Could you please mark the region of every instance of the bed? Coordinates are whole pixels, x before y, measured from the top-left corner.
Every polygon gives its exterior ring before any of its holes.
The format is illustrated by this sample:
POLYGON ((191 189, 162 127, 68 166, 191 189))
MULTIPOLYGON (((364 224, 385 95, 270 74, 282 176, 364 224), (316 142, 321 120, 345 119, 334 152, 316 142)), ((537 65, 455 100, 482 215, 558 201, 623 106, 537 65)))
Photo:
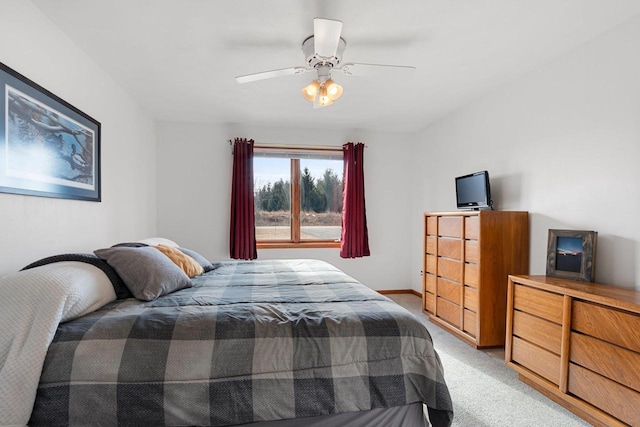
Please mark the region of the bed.
MULTIPOLYGON (((58 321, 43 355, 29 420, 29 425, 253 425, 257 426, 372 425, 449 426, 453 417, 452 406, 439 359, 427 330, 412 314, 384 296, 368 288, 330 264, 317 260, 268 260, 211 262, 192 256, 206 269, 179 289, 169 289, 163 295, 137 298, 140 288, 127 297, 119 278, 130 288, 130 280, 142 281, 156 273, 143 272, 145 278, 132 278, 114 258, 102 257, 72 260, 68 256, 39 263, 16 275, 37 273, 46 278, 56 268, 81 268, 109 278, 115 299, 103 305, 102 301, 58 321), (104 263, 117 269, 102 269, 104 263)), ((151 247, 115 247, 127 263, 133 253, 151 252, 151 247)), ((68 296, 61 305, 71 305, 68 296)))

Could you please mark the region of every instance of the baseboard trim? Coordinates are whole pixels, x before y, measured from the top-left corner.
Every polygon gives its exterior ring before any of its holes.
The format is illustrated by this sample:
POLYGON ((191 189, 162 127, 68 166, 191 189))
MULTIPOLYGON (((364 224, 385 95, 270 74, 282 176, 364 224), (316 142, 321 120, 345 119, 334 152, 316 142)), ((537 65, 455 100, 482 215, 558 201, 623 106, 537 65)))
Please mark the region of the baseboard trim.
POLYGON ((416 296, 421 297, 422 295, 418 292, 412 289, 399 289, 397 290, 378 290, 377 292, 384 295, 391 294, 412 294, 416 296))

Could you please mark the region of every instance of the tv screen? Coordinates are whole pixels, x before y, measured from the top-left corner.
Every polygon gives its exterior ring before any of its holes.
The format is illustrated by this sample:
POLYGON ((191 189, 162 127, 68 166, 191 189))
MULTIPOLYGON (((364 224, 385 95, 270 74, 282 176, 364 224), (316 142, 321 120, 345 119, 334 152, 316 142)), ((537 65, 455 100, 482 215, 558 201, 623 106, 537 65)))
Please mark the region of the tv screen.
POLYGON ((489 175, 487 171, 481 171, 475 173, 458 177, 455 177, 457 206, 458 209, 473 209, 477 210, 481 208, 492 208, 492 203, 490 189, 489 175))

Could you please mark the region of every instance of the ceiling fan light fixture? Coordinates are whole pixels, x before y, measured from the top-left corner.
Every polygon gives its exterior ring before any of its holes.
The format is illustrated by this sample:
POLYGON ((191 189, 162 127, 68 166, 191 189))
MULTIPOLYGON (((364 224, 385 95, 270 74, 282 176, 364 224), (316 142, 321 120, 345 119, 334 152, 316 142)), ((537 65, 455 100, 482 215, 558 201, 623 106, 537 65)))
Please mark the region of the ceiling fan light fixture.
POLYGON ((342 86, 334 82, 331 78, 332 71, 341 72, 345 75, 363 75, 384 76, 390 71, 410 71, 416 68, 412 66, 377 64, 349 63, 342 63, 342 57, 347 43, 341 36, 343 25, 341 21, 316 17, 313 22, 314 26, 314 33, 303 40, 301 48, 305 58, 304 65, 238 76, 236 78, 237 83, 247 83, 276 77, 293 75, 311 72, 317 72, 317 78, 301 90, 303 97, 313 104, 314 108, 328 106, 341 97, 343 90, 342 86), (325 89, 321 94, 321 88, 325 89))
POLYGON ((314 102, 317 95, 320 89, 320 83, 316 80, 314 80, 307 86, 302 89, 302 94, 304 98, 310 102, 314 102))
POLYGON ((333 101, 337 100, 342 95, 343 91, 343 90, 342 86, 336 83, 331 79, 329 79, 325 82, 324 86, 326 87, 327 92, 327 96, 333 101))

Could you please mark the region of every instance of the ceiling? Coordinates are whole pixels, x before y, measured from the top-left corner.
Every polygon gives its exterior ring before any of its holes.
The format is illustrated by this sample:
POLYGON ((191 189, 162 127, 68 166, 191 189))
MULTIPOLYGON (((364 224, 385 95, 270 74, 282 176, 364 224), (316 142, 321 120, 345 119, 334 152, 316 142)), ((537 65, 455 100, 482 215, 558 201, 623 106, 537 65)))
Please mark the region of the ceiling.
POLYGON ((303 128, 365 129, 381 131, 415 131, 533 70, 639 13, 640 1, 632 0, 231 0, 31 0, 34 4, 157 120, 204 123, 232 123, 303 128), (407 65, 417 66, 416 71, 400 78, 357 77, 334 73, 333 79, 344 87, 344 95, 330 107, 315 109, 299 92, 316 76, 310 73, 240 84, 235 81, 235 76, 305 64, 300 44, 313 32, 314 17, 342 20, 344 24, 342 34, 347 43, 342 62, 407 65))

